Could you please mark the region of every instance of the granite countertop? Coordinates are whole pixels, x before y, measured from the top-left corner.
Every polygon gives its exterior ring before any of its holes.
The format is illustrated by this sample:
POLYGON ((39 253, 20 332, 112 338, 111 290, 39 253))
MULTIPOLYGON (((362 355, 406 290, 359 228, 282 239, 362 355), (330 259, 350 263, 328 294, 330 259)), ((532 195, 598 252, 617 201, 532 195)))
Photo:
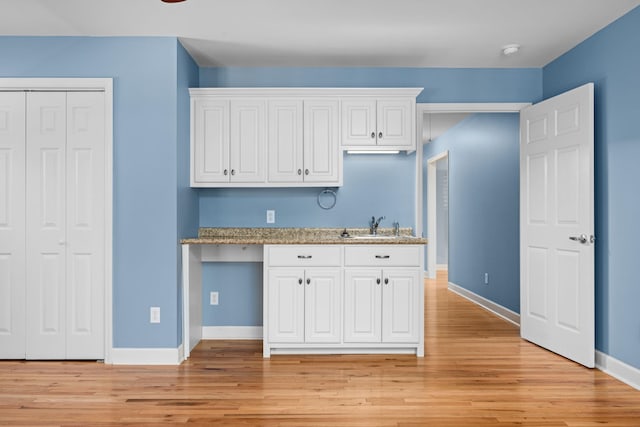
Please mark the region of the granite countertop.
POLYGON ((347 231, 351 237, 343 238, 341 234, 345 228, 199 228, 198 237, 180 240, 182 244, 244 244, 249 245, 290 244, 404 244, 423 245, 427 244, 427 239, 412 236, 412 228, 400 228, 400 237, 395 237, 392 228, 378 228, 378 237, 368 237, 369 228, 348 228, 347 231))

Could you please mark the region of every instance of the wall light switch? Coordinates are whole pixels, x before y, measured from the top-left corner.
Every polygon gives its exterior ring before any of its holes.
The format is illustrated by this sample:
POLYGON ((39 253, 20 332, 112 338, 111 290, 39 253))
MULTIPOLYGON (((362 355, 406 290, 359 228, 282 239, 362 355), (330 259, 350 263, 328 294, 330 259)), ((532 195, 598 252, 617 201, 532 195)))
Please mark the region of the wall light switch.
POLYGON ((217 292, 210 292, 210 305, 218 305, 219 303, 219 293, 217 292))
POLYGON ((275 210, 267 210, 266 213, 266 222, 270 224, 276 223, 275 222, 275 210))
POLYGON ((160 307, 150 307, 150 323, 160 323, 160 307))

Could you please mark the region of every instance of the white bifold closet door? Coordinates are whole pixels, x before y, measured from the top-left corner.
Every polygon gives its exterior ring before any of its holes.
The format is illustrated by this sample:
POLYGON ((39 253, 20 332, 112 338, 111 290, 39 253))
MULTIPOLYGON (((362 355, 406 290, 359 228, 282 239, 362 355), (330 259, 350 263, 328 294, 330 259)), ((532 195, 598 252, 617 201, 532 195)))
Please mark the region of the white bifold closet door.
MULTIPOLYGON (((23 217, 24 257, 16 256, 9 264, 16 277, 21 277, 20 269, 24 271, 22 281, 15 281, 6 287, 12 292, 11 314, 8 320, 15 332, 10 356, 0 349, 0 356, 33 359, 102 359, 104 355, 104 245, 105 234, 104 191, 105 186, 104 123, 104 94, 100 92, 30 92, 25 95, 23 152, 24 162, 15 161, 12 165, 12 179, 24 188, 20 195, 14 190, 7 199, 14 217, 23 217), (25 330, 21 348, 18 334, 19 330, 25 330)), ((16 141, 13 146, 19 151, 20 142, 16 141)), ((21 247, 16 244, 16 255, 21 247)))
POLYGON ((0 92, 0 358, 9 359, 25 359, 25 276, 26 272, 25 263, 25 116, 26 94, 22 92, 0 92))

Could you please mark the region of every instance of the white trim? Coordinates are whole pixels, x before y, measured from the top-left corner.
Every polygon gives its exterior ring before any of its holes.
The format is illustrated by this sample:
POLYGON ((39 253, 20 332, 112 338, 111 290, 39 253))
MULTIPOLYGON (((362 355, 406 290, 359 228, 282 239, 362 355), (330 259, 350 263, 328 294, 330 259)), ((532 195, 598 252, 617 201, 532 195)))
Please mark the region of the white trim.
POLYGON ((512 112, 518 112, 524 108, 531 105, 531 103, 425 103, 423 104, 417 104, 422 107, 421 112, 440 113, 477 113, 484 112, 489 113, 512 112))
POLYGON ((516 326, 520 326, 520 315, 507 308, 485 298, 456 284, 449 282, 448 287, 449 290, 470 301, 478 305, 488 311, 500 317, 516 326))
POLYGON ((613 377, 638 390, 640 390, 640 369, 634 367, 616 359, 615 358, 597 350, 595 352, 595 367, 613 377))
POLYGON ((113 78, 0 78, 0 91, 104 91, 104 107, 105 115, 104 119, 105 139, 105 186, 104 197, 105 215, 104 272, 105 285, 104 292, 104 363, 112 363, 113 341, 113 261, 112 257, 113 251, 113 78))
POLYGON ((446 264, 436 264, 436 270, 439 271, 448 271, 448 264, 444 263, 446 264))
POLYGON ((202 339, 212 339, 235 340, 263 340, 263 326, 202 326, 202 339))
POLYGON ((106 93, 112 91, 112 78, 0 78, 0 90, 51 91, 66 91, 70 90, 85 91, 103 91, 106 93))
POLYGON ((183 346, 181 345, 177 348, 113 348, 111 353, 112 359, 111 363, 117 365, 179 365, 184 359, 183 346))
POLYGON ((291 87, 235 88, 215 88, 208 87, 204 88, 190 88, 189 92, 191 96, 212 96, 235 97, 312 97, 366 96, 367 97, 380 97, 391 96, 395 97, 404 96, 416 98, 423 90, 423 88, 312 88, 301 87, 295 88, 291 87))

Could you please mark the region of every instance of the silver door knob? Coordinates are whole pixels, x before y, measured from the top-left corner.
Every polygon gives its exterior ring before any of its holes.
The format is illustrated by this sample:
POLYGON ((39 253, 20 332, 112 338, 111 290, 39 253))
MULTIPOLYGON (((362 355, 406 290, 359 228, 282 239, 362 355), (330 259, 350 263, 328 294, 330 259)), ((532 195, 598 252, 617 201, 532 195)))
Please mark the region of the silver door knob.
POLYGON ((582 244, 586 244, 589 240, 587 236, 588 235, 582 234, 579 236, 570 236, 569 239, 575 241, 576 241, 582 244))

